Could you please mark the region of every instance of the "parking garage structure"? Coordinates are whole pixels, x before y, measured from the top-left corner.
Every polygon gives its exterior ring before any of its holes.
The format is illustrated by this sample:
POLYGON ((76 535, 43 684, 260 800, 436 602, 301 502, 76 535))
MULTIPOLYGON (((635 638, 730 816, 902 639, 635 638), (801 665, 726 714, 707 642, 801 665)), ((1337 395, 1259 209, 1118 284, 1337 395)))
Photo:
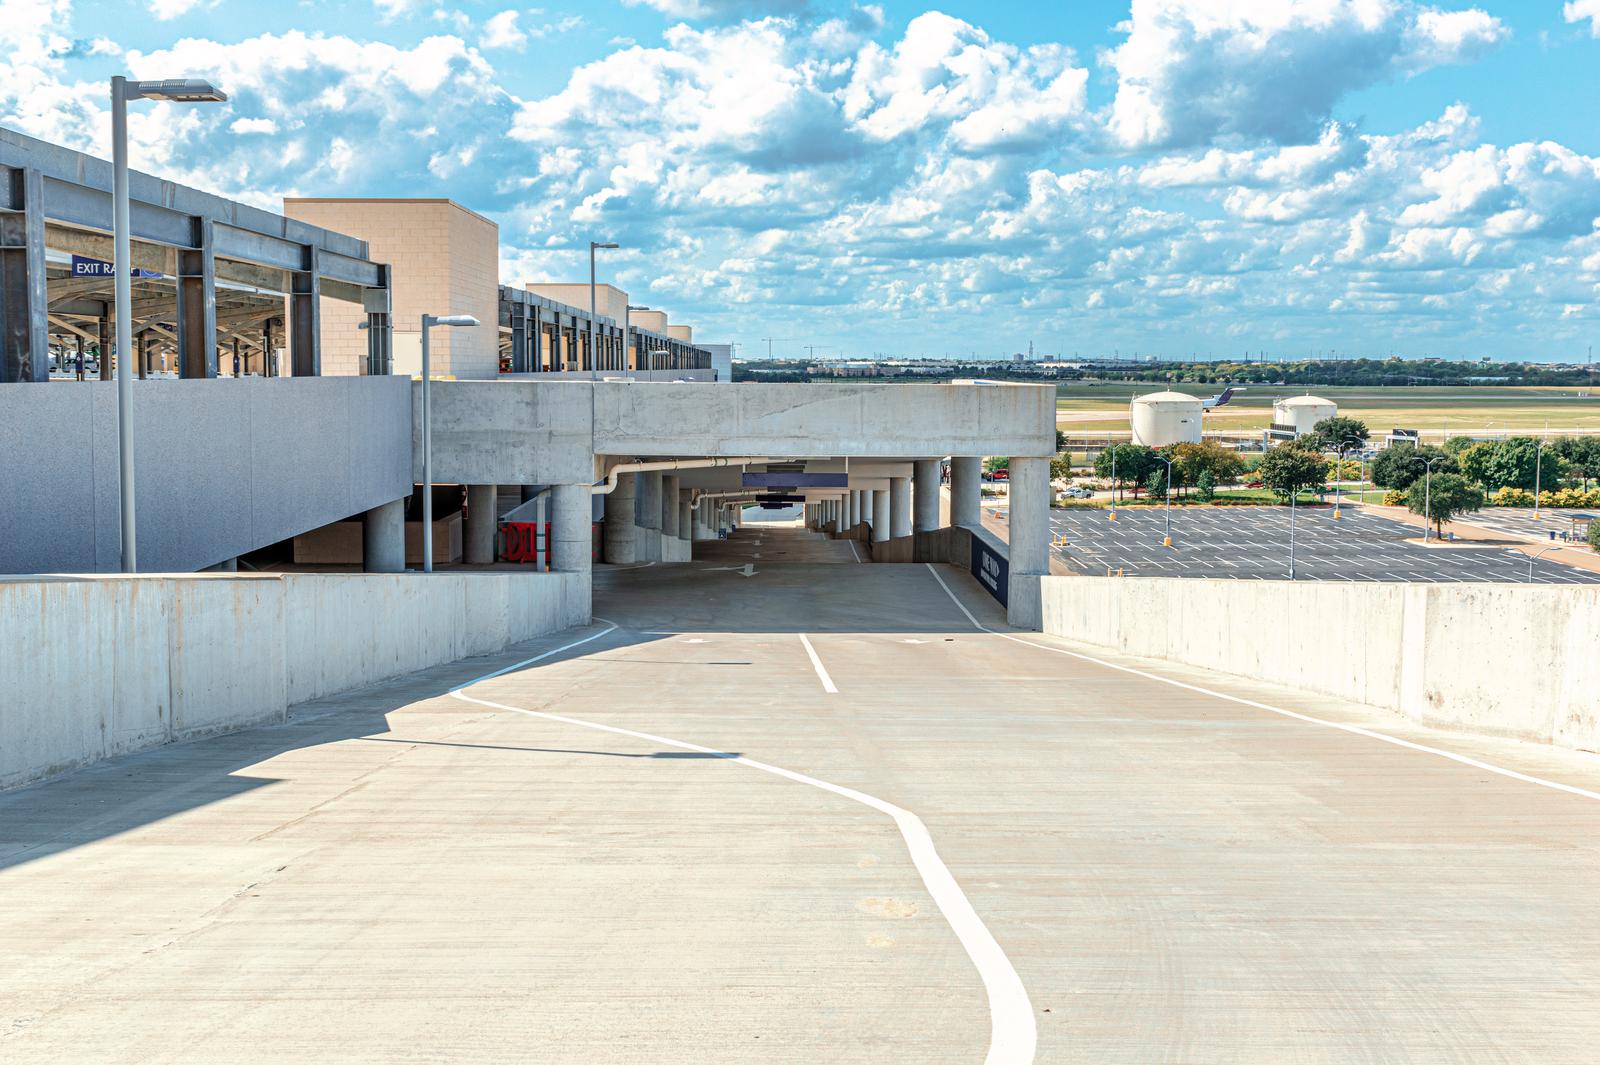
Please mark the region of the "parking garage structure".
POLYGON ((7 454, 0 519, 0 572, 108 572, 120 567, 117 411, 112 375, 121 356, 135 360, 131 407, 141 568, 167 572, 231 566, 239 555, 333 521, 379 511, 398 521, 399 502, 410 494, 409 381, 391 376, 390 272, 359 239, 134 171, 129 178, 134 347, 127 354, 113 351, 112 168, 108 161, 0 129, 0 450, 7 454), (323 359, 324 308, 349 307, 358 355, 339 377, 323 359))

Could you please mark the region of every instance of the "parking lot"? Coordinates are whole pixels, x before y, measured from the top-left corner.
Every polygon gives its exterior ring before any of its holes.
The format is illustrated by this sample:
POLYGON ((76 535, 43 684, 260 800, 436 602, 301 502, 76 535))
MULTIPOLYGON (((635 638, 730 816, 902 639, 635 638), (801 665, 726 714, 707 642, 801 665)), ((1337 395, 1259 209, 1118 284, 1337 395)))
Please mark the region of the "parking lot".
POLYGON ((1462 523, 1518 537, 1548 541, 1553 532, 1558 541, 1564 536, 1571 536, 1581 542, 1586 531, 1586 521, 1600 516, 1600 512, 1593 509, 1547 508, 1541 510, 1535 519, 1533 508, 1514 508, 1486 507, 1479 511, 1462 517, 1462 523))
MULTIPOLYGON (((1100 576, 1119 569, 1126 575, 1198 577, 1270 580, 1289 577, 1290 511, 1284 507, 1184 508, 1172 510, 1173 548, 1163 547, 1164 513, 1160 508, 1120 508, 1114 524, 1105 510, 1053 510, 1052 531, 1067 540, 1053 550, 1075 572, 1100 576)), ((1418 529, 1347 506, 1336 521, 1329 507, 1299 507, 1295 514, 1294 578, 1310 580, 1456 582, 1528 582, 1529 556, 1505 547, 1424 547, 1406 540, 1421 535, 1418 529)), ((1534 583, 1600 583, 1600 574, 1562 564, 1559 551, 1532 562, 1534 583)))

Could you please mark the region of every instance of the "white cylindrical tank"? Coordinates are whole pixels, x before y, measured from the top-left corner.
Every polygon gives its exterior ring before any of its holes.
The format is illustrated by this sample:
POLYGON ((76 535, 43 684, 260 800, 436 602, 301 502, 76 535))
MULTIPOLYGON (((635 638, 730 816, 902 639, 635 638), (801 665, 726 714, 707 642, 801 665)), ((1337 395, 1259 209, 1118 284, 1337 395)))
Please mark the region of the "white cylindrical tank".
POLYGON ((1166 391, 1138 396, 1130 402, 1130 419, 1133 443, 1150 447, 1158 447, 1185 442, 1199 442, 1201 437, 1202 401, 1195 397, 1172 391, 1166 391))
POLYGON ((1297 434, 1309 434, 1317 423, 1338 414, 1336 404, 1326 399, 1309 395, 1290 397, 1276 401, 1273 408, 1273 424, 1292 427, 1297 434))

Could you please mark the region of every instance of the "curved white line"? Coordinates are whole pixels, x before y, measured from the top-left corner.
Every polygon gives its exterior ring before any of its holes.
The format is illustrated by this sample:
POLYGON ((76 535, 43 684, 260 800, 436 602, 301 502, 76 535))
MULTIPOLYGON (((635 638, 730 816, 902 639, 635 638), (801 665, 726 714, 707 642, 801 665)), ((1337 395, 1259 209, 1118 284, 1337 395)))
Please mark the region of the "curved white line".
POLYGON ((955 595, 932 564, 925 564, 948 596, 976 628, 992 635, 1044 651, 1060 654, 1167 685, 1261 710, 1287 718, 1334 729, 1442 758, 1501 776, 1594 800, 1600 800, 1600 793, 1524 773, 1445 750, 1417 743, 1356 725, 1324 719, 1111 662, 1092 656, 1034 642, 983 626, 955 595))
POLYGON ((466 695, 463 689, 520 669, 615 632, 619 624, 597 617, 609 627, 599 632, 457 685, 446 693, 461 700, 486 707, 605 732, 710 755, 839 795, 884 813, 894 820, 924 885, 979 972, 988 999, 992 1030, 985 1065, 1032 1065, 1037 1037, 1031 1002, 1017 972, 939 856, 926 826, 915 814, 873 796, 774 765, 695 744, 648 733, 541 711, 527 710, 466 695))

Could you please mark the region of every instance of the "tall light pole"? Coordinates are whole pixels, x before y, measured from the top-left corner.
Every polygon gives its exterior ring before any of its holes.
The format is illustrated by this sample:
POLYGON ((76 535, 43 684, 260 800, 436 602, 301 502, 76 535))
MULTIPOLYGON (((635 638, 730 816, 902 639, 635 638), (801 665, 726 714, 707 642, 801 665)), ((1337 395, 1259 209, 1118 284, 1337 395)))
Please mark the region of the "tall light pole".
POLYGON ((590 241, 589 246, 590 270, 590 317, 588 325, 588 347, 591 381, 595 380, 598 357, 595 344, 595 317, 597 313, 596 286, 596 250, 601 249, 618 249, 620 245, 614 242, 600 242, 590 241))
POLYGON ((1167 468, 1165 511, 1165 531, 1163 546, 1172 547, 1171 526, 1171 517, 1172 481, 1173 460, 1169 458, 1164 458, 1167 468))
POLYGON ((1363 442, 1355 438, 1349 438, 1336 445, 1336 455, 1335 480, 1336 498, 1332 515, 1333 519, 1340 519, 1342 498, 1341 483, 1343 472, 1343 455, 1348 446, 1360 446, 1363 442))
POLYGON ((435 316, 423 314, 421 318, 422 466, 422 551, 424 572, 431 573, 433 569, 432 474, 431 467, 431 416, 430 399, 431 387, 429 331, 432 326, 479 326, 479 319, 470 315, 435 316))
POLYGON ((647 311, 651 309, 648 305, 634 305, 624 303, 624 322, 623 337, 625 369, 644 369, 644 367, 637 366, 631 367, 626 367, 627 355, 631 339, 630 311, 647 311))
POLYGON ((115 354, 116 358, 122 572, 137 573, 135 485, 131 416, 132 356, 131 250, 127 132, 127 101, 148 99, 195 103, 226 101, 228 96, 207 82, 194 79, 151 81, 130 81, 121 76, 111 78, 110 93, 112 106, 115 354))
POLYGON ((1534 564, 1543 554, 1560 549, 1560 545, 1553 545, 1544 548, 1530 557, 1528 563, 1528 583, 1534 583, 1534 564))
POLYGON ((1116 461, 1116 444, 1113 440, 1110 446, 1111 461, 1112 496, 1108 521, 1114 522, 1117 520, 1116 508, 1117 498, 1116 461))
POLYGON ((1533 512, 1533 519, 1540 520, 1541 486, 1542 458, 1543 437, 1536 441, 1536 468, 1535 501, 1533 512))
POLYGON ((1291 510, 1289 549, 1289 569, 1288 576, 1291 581, 1296 579, 1295 561, 1296 539, 1296 505, 1298 490, 1298 485, 1291 485, 1290 500, 1290 512, 1291 510))

